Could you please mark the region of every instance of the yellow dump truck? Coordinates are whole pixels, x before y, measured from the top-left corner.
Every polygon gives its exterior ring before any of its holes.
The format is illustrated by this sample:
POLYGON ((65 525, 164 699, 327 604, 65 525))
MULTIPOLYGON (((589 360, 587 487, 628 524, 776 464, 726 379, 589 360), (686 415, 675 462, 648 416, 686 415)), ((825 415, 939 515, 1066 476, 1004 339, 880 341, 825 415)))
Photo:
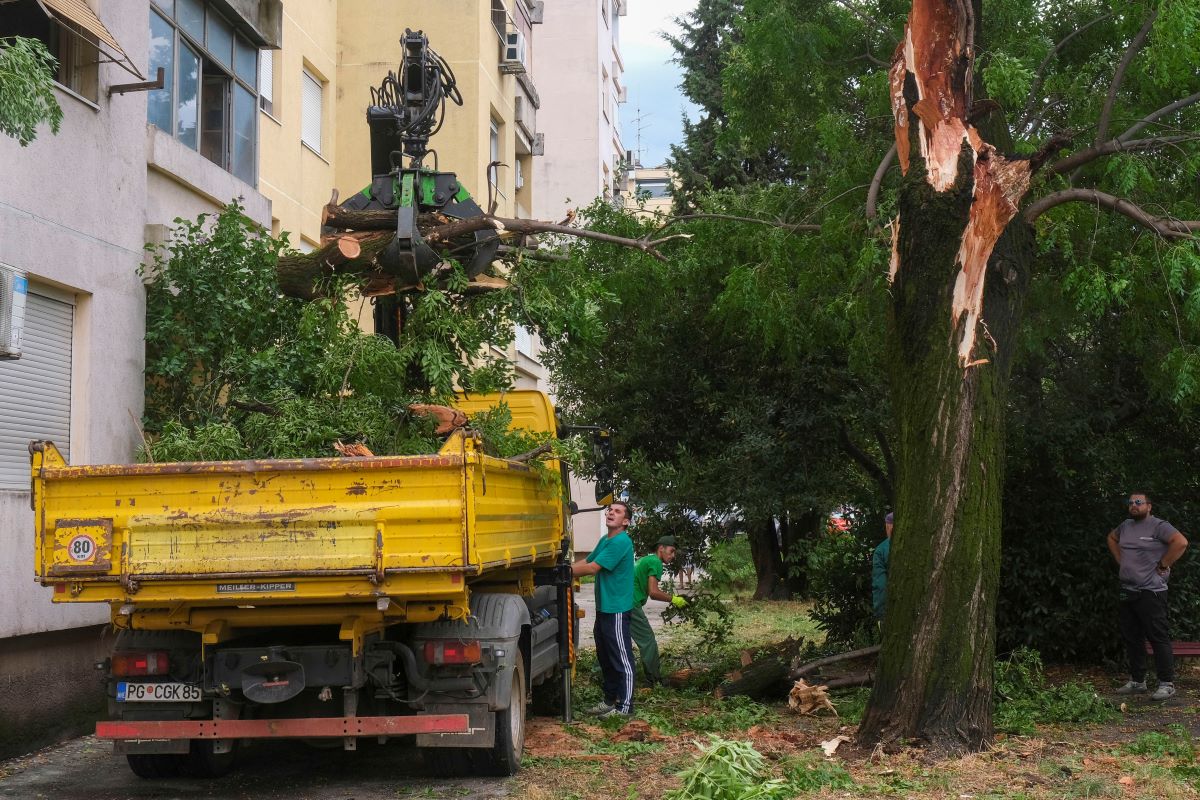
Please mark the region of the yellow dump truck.
MULTIPOLYGON (((455 431, 436 455, 87 466, 68 466, 52 442, 31 442, 37 579, 54 590, 55 603, 107 602, 117 634, 115 651, 104 664, 111 719, 96 727, 141 777, 220 774, 230 767, 239 740, 290 737, 337 743, 354 750, 358 738, 413 735, 436 773, 512 774, 521 763, 526 705, 532 701, 568 718, 577 623, 570 573, 570 503, 561 484, 529 464, 487 456, 470 429, 455 431)), ((541 392, 504 394, 516 427, 535 432, 558 432, 554 409, 541 392)), ((479 396, 456 404, 468 414, 494 406, 501 396, 479 396)), ((594 431, 601 448, 607 434, 594 431)))

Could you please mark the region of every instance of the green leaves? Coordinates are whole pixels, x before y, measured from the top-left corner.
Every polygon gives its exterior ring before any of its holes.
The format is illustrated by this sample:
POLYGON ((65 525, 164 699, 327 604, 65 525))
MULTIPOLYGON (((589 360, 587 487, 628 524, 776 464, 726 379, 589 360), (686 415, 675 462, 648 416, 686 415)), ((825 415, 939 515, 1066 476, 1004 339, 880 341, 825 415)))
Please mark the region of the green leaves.
POLYGON ((57 134, 64 116, 54 94, 53 83, 57 62, 40 40, 21 37, 0 37, 0 133, 16 138, 23 148, 36 138, 38 124, 48 124, 52 133, 57 134))
POLYGON ((765 759, 749 742, 727 740, 710 733, 708 744, 697 742, 699 752, 694 763, 679 774, 683 784, 681 788, 667 792, 663 800, 782 800, 793 796, 795 792, 786 780, 769 777, 769 768, 765 759))
POLYGON ((1007 109, 1015 111, 1023 107, 1035 76, 1034 71, 1017 58, 1002 52, 995 52, 990 54, 982 71, 984 82, 990 97, 1000 103, 1007 109))

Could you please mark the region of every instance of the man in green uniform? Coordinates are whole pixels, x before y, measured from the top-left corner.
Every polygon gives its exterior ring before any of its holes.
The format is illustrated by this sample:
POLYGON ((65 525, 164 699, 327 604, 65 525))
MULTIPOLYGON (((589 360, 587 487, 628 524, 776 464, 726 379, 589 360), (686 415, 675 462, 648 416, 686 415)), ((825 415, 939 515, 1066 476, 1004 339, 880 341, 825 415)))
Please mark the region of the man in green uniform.
POLYGON ((598 662, 601 668, 604 700, 591 711, 599 716, 632 715, 635 677, 629 623, 634 602, 633 584, 634 554, 632 541, 627 530, 631 521, 629 505, 623 501, 616 501, 609 506, 605 514, 606 533, 586 559, 574 562, 572 570, 574 576, 595 575, 597 617, 593 628, 598 662))
POLYGON ((673 536, 664 536, 657 541, 655 552, 638 559, 634 569, 634 604, 630 620, 630 634, 638 650, 649 685, 661 683, 659 651, 653 630, 644 611, 644 606, 649 598, 671 603, 680 608, 687 605, 685 598, 664 593, 659 586, 665 564, 670 564, 676 556, 676 542, 673 536))

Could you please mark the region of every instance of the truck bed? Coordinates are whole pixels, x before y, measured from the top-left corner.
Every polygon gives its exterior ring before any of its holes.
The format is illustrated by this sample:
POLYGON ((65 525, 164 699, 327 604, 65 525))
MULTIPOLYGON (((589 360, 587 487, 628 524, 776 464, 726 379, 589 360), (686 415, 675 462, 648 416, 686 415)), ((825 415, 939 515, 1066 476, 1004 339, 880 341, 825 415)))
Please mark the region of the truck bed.
MULTIPOLYGON (((483 455, 469 436, 456 432, 437 455, 123 465, 68 466, 50 441, 31 444, 36 538, 36 579, 54 587, 56 602, 107 602, 137 614, 152 606, 168 615, 173 604, 199 616, 181 624, 199 630, 208 616, 232 624, 249 609, 256 620, 270 620, 263 606, 307 606, 284 616, 296 624, 337 623, 345 616, 347 607, 368 604, 395 622, 465 617, 469 582, 487 573, 524 565, 553 563, 562 546, 564 509, 556 488, 528 465, 483 455), (225 608, 219 615, 202 613, 205 608, 225 608)), ((543 397, 509 397, 527 419, 532 412, 550 426, 554 417, 543 397), (523 408, 539 399, 548 408, 523 408)))

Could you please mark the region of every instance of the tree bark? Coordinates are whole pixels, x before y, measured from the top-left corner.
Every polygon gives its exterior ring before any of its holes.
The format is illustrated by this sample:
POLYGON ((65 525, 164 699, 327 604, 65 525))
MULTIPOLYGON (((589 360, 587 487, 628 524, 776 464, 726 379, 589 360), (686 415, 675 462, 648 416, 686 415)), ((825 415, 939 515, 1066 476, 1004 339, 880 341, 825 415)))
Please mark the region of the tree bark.
POLYGON ((753 599, 760 600, 787 599, 787 588, 784 582, 784 567, 773 517, 748 524, 748 537, 757 579, 757 584, 753 599))
POLYGON ((1034 252, 1032 229, 1015 212, 1029 184, 1030 162, 1006 160, 966 119, 972 80, 971 57, 975 17, 970 0, 914 0, 906 38, 892 63, 893 106, 902 172, 898 218, 893 222, 892 299, 889 314, 889 378, 899 440, 896 511, 882 647, 874 688, 858 733, 865 744, 915 739, 947 753, 983 749, 992 739, 992 677, 1000 545, 1003 410, 1011 360, 1034 252))

